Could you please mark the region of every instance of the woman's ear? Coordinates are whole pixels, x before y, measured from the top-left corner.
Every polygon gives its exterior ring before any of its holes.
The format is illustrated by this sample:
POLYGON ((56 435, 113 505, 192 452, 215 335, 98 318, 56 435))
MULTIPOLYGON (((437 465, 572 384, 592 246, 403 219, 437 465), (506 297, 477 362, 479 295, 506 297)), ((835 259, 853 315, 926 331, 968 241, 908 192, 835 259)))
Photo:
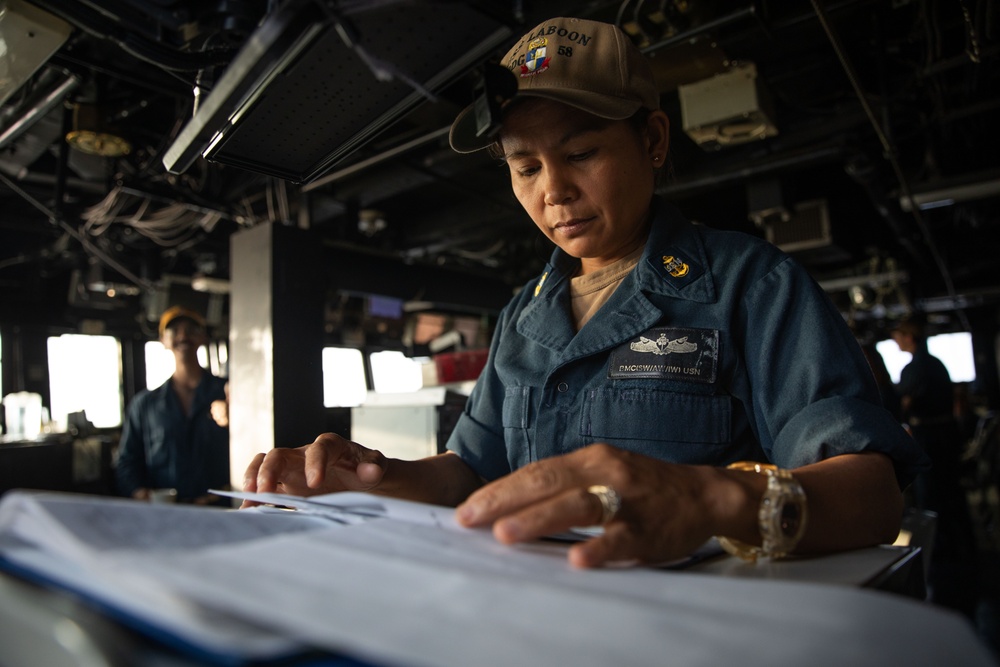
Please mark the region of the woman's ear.
POLYGON ((669 119, 665 112, 658 109, 650 112, 647 121, 647 137, 649 154, 653 160, 654 166, 661 166, 664 164, 669 147, 669 119))

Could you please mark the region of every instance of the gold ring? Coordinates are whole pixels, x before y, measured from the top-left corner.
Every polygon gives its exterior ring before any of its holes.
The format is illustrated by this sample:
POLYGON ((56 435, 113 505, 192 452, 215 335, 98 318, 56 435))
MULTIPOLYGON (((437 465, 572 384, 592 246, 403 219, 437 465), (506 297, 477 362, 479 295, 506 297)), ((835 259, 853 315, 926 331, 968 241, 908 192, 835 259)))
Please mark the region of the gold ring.
POLYGON ((621 498, 617 491, 610 486, 602 485, 593 485, 587 488, 587 493, 593 495, 600 501, 602 509, 602 515, 598 525, 605 525, 611 522, 621 508, 621 498))

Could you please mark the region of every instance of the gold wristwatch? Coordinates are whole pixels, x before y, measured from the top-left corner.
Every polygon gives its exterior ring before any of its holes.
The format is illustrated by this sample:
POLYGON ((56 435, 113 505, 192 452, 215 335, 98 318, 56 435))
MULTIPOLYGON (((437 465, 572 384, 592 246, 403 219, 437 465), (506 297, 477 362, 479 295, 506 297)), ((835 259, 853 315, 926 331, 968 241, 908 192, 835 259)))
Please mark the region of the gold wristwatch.
POLYGON ((730 464, 728 469, 751 471, 767 475, 767 484, 758 512, 758 522, 762 543, 759 547, 747 544, 731 538, 723 537, 716 538, 727 552, 750 562, 755 562, 762 557, 773 559, 781 558, 793 551, 805 531, 807 519, 807 501, 805 491, 788 470, 781 469, 774 465, 747 461, 730 464))

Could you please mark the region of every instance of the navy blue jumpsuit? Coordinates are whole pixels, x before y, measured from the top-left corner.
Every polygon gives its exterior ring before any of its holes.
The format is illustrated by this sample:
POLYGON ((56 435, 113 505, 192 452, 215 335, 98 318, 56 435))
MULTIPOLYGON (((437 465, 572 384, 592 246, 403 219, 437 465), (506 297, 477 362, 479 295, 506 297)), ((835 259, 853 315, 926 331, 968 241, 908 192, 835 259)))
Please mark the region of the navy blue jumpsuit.
POLYGON ((488 361, 447 444, 485 480, 493 480, 528 463, 602 442, 670 462, 724 465, 739 460, 769 461, 790 469, 840 454, 870 450, 891 456, 901 488, 923 467, 923 455, 881 402, 872 374, 859 346, 837 309, 803 268, 771 244, 746 234, 716 230, 686 221, 670 204, 654 199, 652 227, 642 259, 597 314, 577 333, 569 306, 569 283, 580 262, 556 248, 540 279, 528 285, 501 311, 488 361))
POLYGON ((195 392, 189 415, 185 415, 169 379, 157 389, 138 393, 129 407, 121 438, 116 465, 116 475, 119 493, 128 497, 138 488, 176 488, 178 501, 189 501, 205 494, 209 488, 226 488, 230 482, 229 430, 217 425, 210 413, 211 402, 225 399, 225 379, 214 376, 205 371, 195 392))

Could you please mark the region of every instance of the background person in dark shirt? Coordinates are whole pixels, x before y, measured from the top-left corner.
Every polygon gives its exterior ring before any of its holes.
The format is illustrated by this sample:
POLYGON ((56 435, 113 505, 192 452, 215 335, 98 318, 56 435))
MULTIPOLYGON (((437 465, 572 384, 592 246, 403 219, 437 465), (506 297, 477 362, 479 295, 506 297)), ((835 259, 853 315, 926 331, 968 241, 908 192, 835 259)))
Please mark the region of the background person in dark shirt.
POLYGON ((893 330, 892 337, 902 351, 912 354, 912 360, 902 370, 898 387, 902 419, 917 443, 928 455, 931 461, 930 471, 919 474, 913 486, 913 503, 917 508, 937 513, 936 534, 929 572, 930 600, 940 604, 958 609, 974 617, 977 598, 976 585, 976 539, 966 496, 961 481, 960 465, 963 443, 957 420, 954 415, 954 388, 947 369, 940 360, 929 353, 923 327, 915 321, 904 321, 893 330))
POLYGON ((901 410, 900 397, 887 369, 883 358, 873 342, 866 343, 858 341, 875 378, 883 405, 897 420, 901 420, 901 410))
POLYGON ((226 401, 225 379, 217 377, 201 367, 197 358, 197 350, 207 342, 204 319, 197 312, 174 306, 162 315, 159 328, 161 343, 175 356, 175 372, 164 384, 153 390, 140 392, 131 403, 123 429, 116 466, 118 490, 123 495, 140 500, 150 500, 154 489, 176 489, 176 501, 200 504, 229 504, 227 500, 207 494, 209 488, 228 488, 230 479, 229 431, 218 424, 210 412, 213 401, 226 401))

